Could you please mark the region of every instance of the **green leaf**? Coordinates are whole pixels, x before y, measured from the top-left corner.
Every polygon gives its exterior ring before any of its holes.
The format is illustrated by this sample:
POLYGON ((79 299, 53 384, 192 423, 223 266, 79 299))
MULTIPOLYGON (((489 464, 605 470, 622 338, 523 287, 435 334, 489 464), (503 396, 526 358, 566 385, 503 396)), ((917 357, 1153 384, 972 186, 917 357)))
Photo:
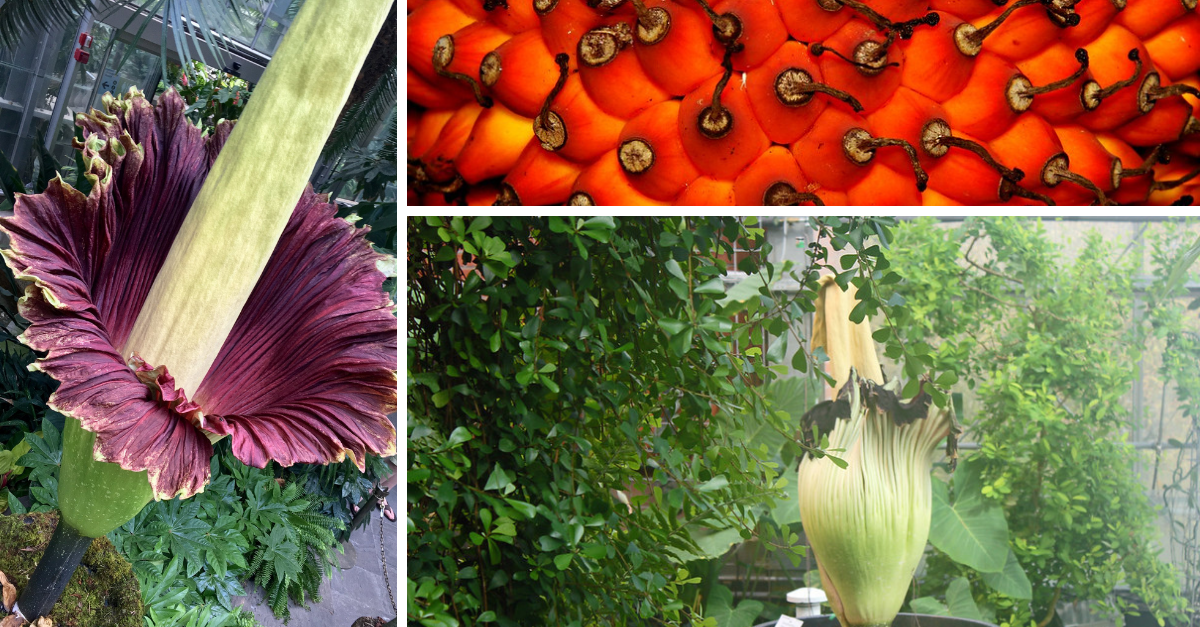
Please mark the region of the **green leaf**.
POLYGON ((699 294, 714 295, 712 294, 724 295, 725 293, 724 282, 719 278, 711 278, 693 289, 695 293, 699 294))
POLYGON ((657 320, 659 325, 669 335, 673 336, 678 334, 685 330, 689 325, 688 323, 678 320, 666 318, 657 320))
POLYGON ((979 485, 979 467, 972 457, 960 463, 954 477, 956 497, 953 505, 949 500, 947 483, 935 478, 932 482, 933 496, 930 535, 930 542, 954 560, 981 572, 999 572, 1003 570, 1009 550, 1007 524, 1000 505, 983 497, 979 485))
POLYGON ((558 570, 566 570, 569 566, 573 556, 573 554, 567 553, 565 554, 561 554, 554 557, 553 561, 558 570))
POLYGON ((436 408, 442 408, 448 403, 450 398, 453 393, 452 389, 445 389, 434 394, 431 399, 436 408))
POLYGON ((474 232, 481 231, 491 226, 493 221, 491 217, 487 216, 480 216, 473 219, 467 229, 465 234, 470 234, 474 232))
POLYGON ((951 614, 946 605, 931 596, 926 596, 912 599, 909 604, 912 612, 916 613, 943 616, 950 616, 951 614))
POLYGON ((718 584, 712 588, 705 610, 705 615, 716 619, 717 627, 751 627, 763 609, 763 603, 752 600, 742 600, 735 609, 732 604, 733 600, 732 592, 727 587, 718 584))
POLYGON ((474 437, 470 432, 468 428, 464 426, 461 426, 454 429, 448 438, 446 443, 443 448, 445 450, 452 449, 473 438, 474 437))
POLYGON ((702 492, 709 492, 722 489, 728 486, 729 482, 727 477, 723 475, 719 475, 696 486, 697 491, 702 492))
POLYGON ((497 463, 496 463, 485 485, 484 490, 502 490, 514 482, 515 475, 506 471, 497 463))
POLYGON ((1002 571, 998 573, 981 573, 981 577, 986 584, 998 592, 1015 599, 1028 600, 1032 598, 1032 586, 1025 572, 1021 566, 1015 554, 1010 548, 1002 571))
POLYGON ((965 577, 958 577, 951 581, 946 592, 947 605, 951 616, 968 619, 982 621, 983 617, 971 594, 970 584, 965 577))
POLYGON ((800 522, 800 518, 798 498, 798 473, 789 470, 782 474, 787 483, 784 487, 784 499, 776 503, 770 512, 770 516, 778 525, 782 526, 800 522))
POLYGON ((663 264, 668 273, 677 278, 683 281, 687 280, 678 262, 673 259, 669 259, 663 264))
POLYGON ((7 501, 10 515, 15 514, 23 514, 27 512, 26 508, 23 505, 12 492, 7 492, 7 501))
POLYGON ((535 506, 525 502, 512 499, 505 499, 506 503, 513 507, 522 516, 526 519, 533 519, 536 515, 537 511, 535 506))

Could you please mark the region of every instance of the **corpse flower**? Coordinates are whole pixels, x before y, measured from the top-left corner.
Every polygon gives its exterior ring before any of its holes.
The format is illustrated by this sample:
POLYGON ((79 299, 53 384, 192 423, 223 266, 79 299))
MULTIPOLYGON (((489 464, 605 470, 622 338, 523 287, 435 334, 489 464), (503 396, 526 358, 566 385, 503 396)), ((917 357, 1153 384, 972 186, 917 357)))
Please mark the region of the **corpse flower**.
POLYGON ((78 117, 84 133, 83 154, 93 186, 87 197, 56 177, 43 194, 18 197, 14 217, 0 224, 12 241, 4 255, 18 278, 30 281, 19 310, 31 323, 20 339, 31 348, 48 353, 33 366, 61 382, 48 404, 95 435, 94 458, 131 471, 145 471, 155 499, 192 496, 207 483, 213 440, 230 435, 234 455, 246 464, 261 467, 272 459, 284 465, 341 461, 348 453, 362 469, 366 454, 395 454, 395 429, 385 415, 396 408, 397 325, 376 264, 384 258, 372 250, 361 230, 334 216, 336 208, 308 188, 297 205, 261 277, 209 371, 196 391, 177 389, 166 364, 149 364, 123 348, 138 314, 188 210, 233 124, 224 121, 207 137, 184 117, 185 102, 173 91, 165 94, 156 108, 134 89, 123 99, 105 98, 106 111, 78 117))
POLYGON ((153 498, 190 497, 207 483, 213 441, 229 435, 235 456, 251 465, 336 461, 348 455, 363 469, 366 454, 393 455, 396 431, 385 415, 396 408, 396 324, 390 300, 380 290, 384 275, 362 231, 335 216, 335 208, 308 187, 308 178, 392 3, 386 0, 308 0, 297 14, 236 127, 222 122, 207 135, 186 120, 182 98, 168 91, 155 107, 134 89, 124 98, 104 97, 104 111, 77 116, 85 138, 78 145, 91 191, 85 196, 56 177, 42 194, 15 198, 15 217, 0 223, 12 245, 3 255, 16 276, 29 282, 19 308, 31 324, 20 340, 46 355, 34 366, 60 381, 49 405, 66 415, 58 492, 61 515, 53 535, 12 612, 27 621, 49 614, 93 539, 129 520, 153 498))

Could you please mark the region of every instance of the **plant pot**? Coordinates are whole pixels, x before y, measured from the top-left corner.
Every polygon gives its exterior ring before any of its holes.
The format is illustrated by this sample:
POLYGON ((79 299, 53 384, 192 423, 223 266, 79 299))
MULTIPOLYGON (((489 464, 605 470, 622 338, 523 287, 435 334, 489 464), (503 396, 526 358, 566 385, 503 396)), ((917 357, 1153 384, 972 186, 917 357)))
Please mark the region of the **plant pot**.
MULTIPOLYGON (((49 617, 57 627, 141 627, 143 610, 139 585, 128 561, 118 553, 108 539, 102 537, 93 541, 49 617)), ((31 513, 15 515, 0 516, 0 568, 20 592, 26 585, 57 525, 58 519, 56 513, 31 513)))
MULTIPOLYGON (((995 625, 982 621, 945 616, 925 614, 899 613, 893 622, 891 627, 996 627, 995 625)), ((802 618, 805 627, 840 627, 840 623, 834 614, 802 618)), ((757 627, 774 627, 777 621, 771 621, 754 626, 757 627)))

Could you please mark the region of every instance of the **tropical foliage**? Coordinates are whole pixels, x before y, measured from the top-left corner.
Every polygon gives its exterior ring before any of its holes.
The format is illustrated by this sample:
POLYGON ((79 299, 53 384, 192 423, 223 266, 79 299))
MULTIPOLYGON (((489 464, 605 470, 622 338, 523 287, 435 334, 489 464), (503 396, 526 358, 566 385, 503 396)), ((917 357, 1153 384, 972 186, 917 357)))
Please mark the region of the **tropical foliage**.
POLYGON ((969 458, 977 473, 967 482, 956 476, 954 489, 958 502, 990 502, 1003 506, 1014 564, 1003 550, 994 554, 985 573, 978 567, 988 561, 977 555, 974 569, 939 551, 929 559, 927 575, 915 596, 930 595, 971 603, 982 617, 1006 625, 1054 625, 1062 621, 1055 611, 1059 601, 1088 600, 1120 610, 1126 604, 1109 596, 1117 584, 1127 584, 1161 619, 1182 620, 1184 604, 1175 572, 1159 558, 1154 542, 1155 513, 1133 468, 1137 455, 1122 433, 1132 421, 1123 401, 1132 384, 1145 339, 1143 326, 1128 324, 1132 317, 1134 256, 1091 233, 1082 237, 1077 258, 1069 262, 1038 222, 1012 219, 970 219, 957 228, 940 228, 927 219, 901 226, 889 258, 904 279, 891 289, 907 301, 909 315, 899 327, 905 338, 932 341, 934 365, 961 376, 975 400, 965 415, 966 441, 978 441, 983 448, 969 458), (1013 568, 1017 567, 1032 585, 1028 596, 1013 568))
MULTIPOLYGON (((701 579, 684 564, 713 554, 699 542, 725 531, 724 547, 751 536, 797 560, 802 552, 795 532, 770 520, 771 506, 787 497, 791 464, 805 447, 795 433, 797 418, 775 410, 761 386, 793 368, 809 373, 824 360, 823 351, 809 351, 798 321, 813 308, 819 268, 832 270, 842 286, 854 282, 865 301, 851 313, 858 320, 877 312, 894 315, 894 308, 878 300, 875 285, 897 281, 873 236, 889 240, 891 220, 864 219, 813 221, 823 239, 848 252, 835 268, 824 245, 807 248, 807 267, 768 262, 771 247, 754 221, 728 218, 429 218, 408 221, 408 512, 409 617, 429 626, 478 623, 659 624, 700 623, 706 598, 696 594, 701 579), (750 435, 760 430, 781 435, 781 463, 766 442, 750 435), (747 277, 732 287, 726 281, 735 270, 747 277)), ((918 374, 926 373, 922 353, 889 341, 888 348, 918 374)))

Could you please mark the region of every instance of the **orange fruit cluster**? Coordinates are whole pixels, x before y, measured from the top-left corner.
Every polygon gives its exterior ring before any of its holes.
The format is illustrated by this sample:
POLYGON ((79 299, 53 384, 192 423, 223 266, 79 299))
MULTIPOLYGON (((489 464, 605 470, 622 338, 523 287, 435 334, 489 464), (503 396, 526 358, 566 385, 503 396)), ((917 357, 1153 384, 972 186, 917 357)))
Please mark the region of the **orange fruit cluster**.
POLYGON ((714 0, 471 0, 408 0, 408 199, 411 204, 640 205, 658 204, 828 205, 1013 204, 1190 204, 1200 196, 1200 13, 1193 0, 714 0))

